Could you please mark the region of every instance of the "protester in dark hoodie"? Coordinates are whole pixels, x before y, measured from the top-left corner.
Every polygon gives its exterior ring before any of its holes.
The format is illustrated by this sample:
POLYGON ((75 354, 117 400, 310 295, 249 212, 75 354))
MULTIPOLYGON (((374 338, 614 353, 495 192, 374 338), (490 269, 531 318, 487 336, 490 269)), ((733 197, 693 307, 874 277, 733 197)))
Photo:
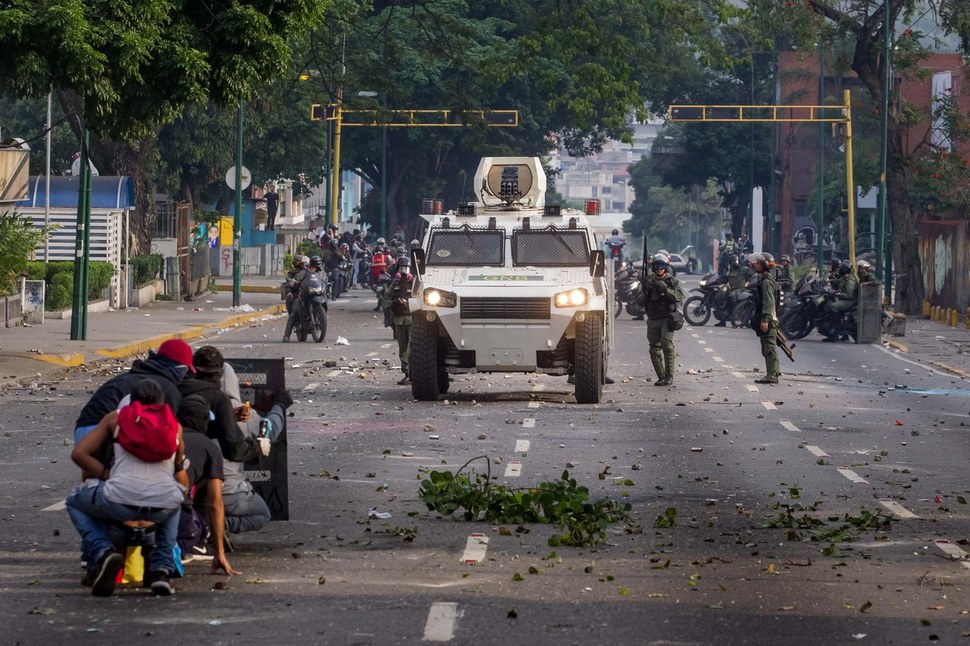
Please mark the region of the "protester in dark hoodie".
POLYGON ((192 359, 195 370, 195 377, 181 382, 178 386, 182 396, 199 395, 209 403, 213 418, 209 422, 206 435, 218 442, 224 458, 236 462, 246 462, 257 459, 260 454, 269 456, 270 440, 265 438, 261 441, 243 434, 236 422, 248 420, 250 413, 244 405, 234 409, 230 399, 221 389, 224 363, 224 358, 218 349, 213 346, 203 346, 196 351, 192 359))

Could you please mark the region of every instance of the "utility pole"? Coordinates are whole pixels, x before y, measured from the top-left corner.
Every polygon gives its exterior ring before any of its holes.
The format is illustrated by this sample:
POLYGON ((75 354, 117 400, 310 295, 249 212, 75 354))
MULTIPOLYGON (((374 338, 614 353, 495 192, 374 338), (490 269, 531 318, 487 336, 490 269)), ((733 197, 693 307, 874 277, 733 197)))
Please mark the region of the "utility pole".
POLYGON ((883 66, 881 115, 880 176, 880 181, 878 199, 878 238, 876 253, 877 273, 882 272, 884 287, 884 302, 889 305, 892 296, 891 249, 887 244, 888 199, 887 190, 888 128, 889 95, 891 84, 890 40, 891 30, 889 7, 889 0, 883 0, 884 21, 883 66))
POLYGON ((70 340, 86 340, 88 295, 88 273, 90 261, 90 194, 91 174, 89 156, 89 130, 82 124, 81 148, 79 163, 80 176, 76 228, 75 268, 74 272, 70 340))
POLYGON ((237 112, 235 170, 234 185, 235 193, 233 227, 233 295, 232 299, 234 308, 239 307, 241 299, 241 230, 242 190, 243 122, 243 103, 240 101, 237 112))
MULTIPOLYGON (((822 272, 823 262, 824 202, 824 171, 825 149, 825 123, 819 123, 818 146, 817 181, 817 223, 816 242, 817 246, 816 265, 819 278, 824 278, 822 272)), ((819 41, 819 67, 818 90, 818 105, 824 105, 824 52, 823 43, 819 41)))

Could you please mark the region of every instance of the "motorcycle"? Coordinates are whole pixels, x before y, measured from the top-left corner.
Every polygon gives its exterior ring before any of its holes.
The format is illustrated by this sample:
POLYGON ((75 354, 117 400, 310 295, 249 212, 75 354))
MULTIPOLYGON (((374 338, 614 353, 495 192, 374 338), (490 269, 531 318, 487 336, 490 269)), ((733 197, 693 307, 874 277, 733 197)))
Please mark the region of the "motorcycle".
POLYGON ((327 293, 329 300, 334 300, 340 297, 349 287, 352 275, 352 266, 350 262, 344 258, 341 258, 336 268, 328 269, 327 276, 327 293))
POLYGON ((720 322, 731 321, 733 306, 729 298, 730 289, 726 278, 711 271, 700 280, 699 287, 691 289, 689 293, 697 293, 685 300, 682 310, 686 321, 695 326, 705 326, 710 319, 712 315, 720 322))
POLYGON ((634 318, 642 318, 645 314, 645 309, 637 303, 637 297, 641 291, 641 286, 639 278, 639 272, 624 262, 615 276, 614 282, 615 318, 624 310, 634 318))
POLYGON ((325 293, 311 294, 305 301, 302 308, 302 315, 298 320, 293 328, 300 343, 306 341, 311 336, 314 342, 320 343, 324 340, 327 330, 327 301, 325 293))
POLYGON ((854 339, 856 334, 856 321, 854 309, 838 314, 831 312, 826 304, 836 299, 832 289, 809 274, 796 284, 793 299, 779 321, 779 329, 791 340, 797 340, 805 337, 817 328, 820 334, 829 338, 848 336, 854 339))

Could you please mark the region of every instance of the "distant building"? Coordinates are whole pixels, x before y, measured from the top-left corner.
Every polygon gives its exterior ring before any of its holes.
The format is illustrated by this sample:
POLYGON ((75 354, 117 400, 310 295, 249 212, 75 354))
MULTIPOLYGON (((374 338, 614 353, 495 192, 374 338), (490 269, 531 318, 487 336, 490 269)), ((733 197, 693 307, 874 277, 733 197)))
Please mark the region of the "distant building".
POLYGON ((617 141, 609 141, 600 153, 587 157, 572 157, 560 149, 552 157, 552 167, 559 171, 554 180, 556 190, 568 201, 584 201, 588 199, 599 199, 602 214, 623 213, 626 220, 630 217, 629 210, 635 196, 629 181, 628 167, 645 156, 649 156, 652 144, 662 126, 661 121, 653 121, 643 124, 634 124, 633 145, 617 141))

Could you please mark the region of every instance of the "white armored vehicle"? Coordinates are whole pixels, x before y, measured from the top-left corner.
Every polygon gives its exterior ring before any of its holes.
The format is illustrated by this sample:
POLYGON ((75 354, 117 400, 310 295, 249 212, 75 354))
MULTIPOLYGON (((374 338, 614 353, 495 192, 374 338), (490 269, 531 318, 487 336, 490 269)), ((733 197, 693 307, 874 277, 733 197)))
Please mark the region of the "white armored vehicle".
POLYGON ((421 215, 430 223, 421 248, 414 251, 414 290, 409 302, 414 323, 411 331, 410 372, 413 396, 420 400, 434 400, 449 389, 449 374, 480 372, 535 372, 572 377, 578 403, 599 403, 606 379, 613 317, 608 315, 612 288, 605 276, 605 260, 584 213, 544 203, 546 178, 538 157, 483 158, 475 174, 475 187, 480 191, 479 202, 465 204, 445 214, 421 215))

